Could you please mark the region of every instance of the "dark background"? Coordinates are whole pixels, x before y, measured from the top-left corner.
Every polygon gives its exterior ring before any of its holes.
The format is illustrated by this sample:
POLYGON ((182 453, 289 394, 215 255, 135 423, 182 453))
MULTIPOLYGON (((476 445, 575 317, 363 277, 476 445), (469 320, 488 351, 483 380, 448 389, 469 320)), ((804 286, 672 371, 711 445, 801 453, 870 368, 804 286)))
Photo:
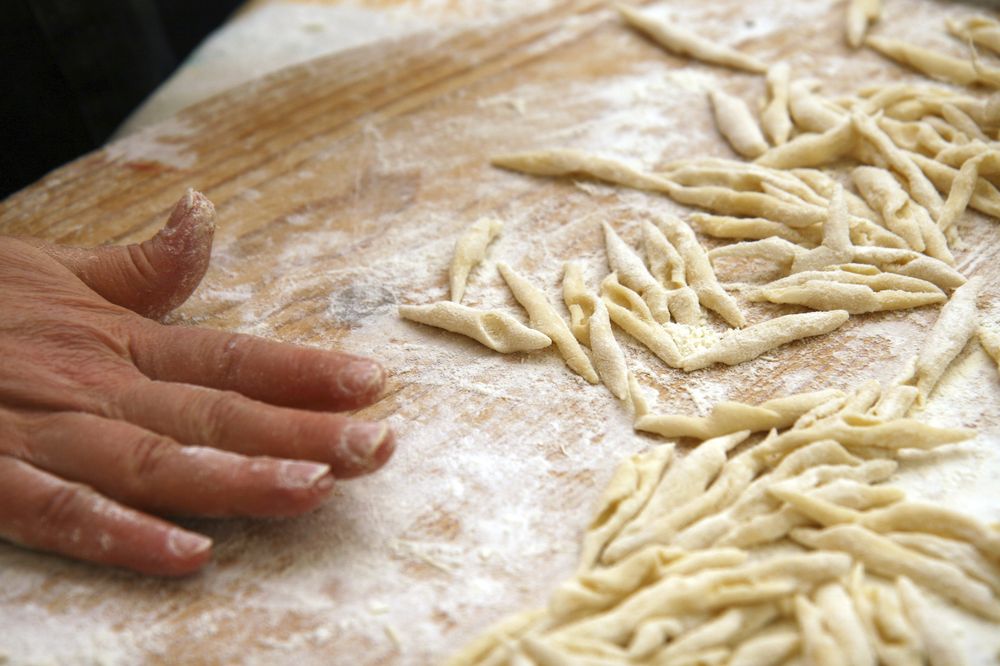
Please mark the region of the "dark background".
POLYGON ((102 145, 124 119, 181 64, 184 58, 240 5, 243 0, 0 0, 0 199, 28 185, 60 165, 102 145))

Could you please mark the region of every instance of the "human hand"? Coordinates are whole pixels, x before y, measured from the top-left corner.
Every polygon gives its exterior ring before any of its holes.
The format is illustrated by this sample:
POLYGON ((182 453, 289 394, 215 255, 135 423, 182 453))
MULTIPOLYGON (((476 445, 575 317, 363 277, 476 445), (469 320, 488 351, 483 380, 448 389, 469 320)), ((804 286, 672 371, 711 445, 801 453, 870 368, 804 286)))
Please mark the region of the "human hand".
POLYGON ((292 516, 317 508, 331 492, 335 479, 369 473, 383 465, 394 449, 394 436, 386 426, 319 410, 349 410, 371 404, 381 396, 385 377, 379 364, 361 357, 295 346, 247 336, 185 326, 165 326, 154 321, 182 303, 193 292, 207 268, 214 229, 214 207, 203 195, 191 191, 175 206, 167 226, 152 239, 138 245, 84 249, 55 246, 30 239, 0 238, 0 537, 24 546, 157 575, 185 575, 202 567, 210 559, 211 540, 148 514, 215 516, 292 516))

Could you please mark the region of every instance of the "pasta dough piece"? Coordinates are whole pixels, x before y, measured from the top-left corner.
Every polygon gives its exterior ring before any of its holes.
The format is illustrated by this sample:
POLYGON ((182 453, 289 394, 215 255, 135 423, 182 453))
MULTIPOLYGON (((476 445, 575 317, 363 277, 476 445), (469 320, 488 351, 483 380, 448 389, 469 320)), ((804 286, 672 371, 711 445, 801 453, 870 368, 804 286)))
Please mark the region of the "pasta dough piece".
POLYGON ((935 387, 946 369, 975 333, 977 328, 977 318, 976 301, 983 278, 973 278, 954 292, 951 299, 944 306, 917 358, 915 378, 920 402, 924 401, 935 387))
POLYGON ((934 224, 925 210, 910 199, 908 194, 890 172, 880 168, 863 166, 852 171, 852 180, 866 201, 881 214, 886 226, 905 240, 911 249, 922 253, 927 247, 926 235, 936 233, 942 243, 946 242, 938 229, 931 230, 934 224))
POLYGON ((895 145, 892 140, 878 125, 872 118, 856 113, 852 117, 852 121, 858 133, 870 143, 889 166, 900 174, 906 182, 911 196, 916 202, 925 207, 935 221, 940 217, 943 201, 935 188, 906 152, 895 145))
POLYGON ((399 316, 409 320, 465 335, 498 352, 507 353, 538 350, 549 346, 552 342, 550 338, 541 332, 528 328, 506 313, 494 310, 479 310, 448 301, 443 301, 428 305, 399 305, 399 316))
MULTIPOLYGON (((911 151, 908 156, 916 163, 932 182, 939 191, 950 192, 959 174, 959 170, 950 167, 924 155, 911 151)), ((980 177, 977 182, 969 202, 969 206, 991 217, 1000 218, 1000 193, 989 181, 980 177)))
POLYGON ((550 150, 494 156, 490 161, 494 165, 506 169, 539 176, 567 176, 575 174, 582 174, 596 179, 637 189, 670 192, 669 183, 660 177, 642 172, 619 160, 570 149, 554 149, 550 150))
MULTIPOLYGON (((695 654, 713 648, 724 647, 742 638, 755 632, 777 616, 777 609, 771 604, 760 606, 753 606, 745 608, 732 608, 676 638, 654 655, 654 663, 671 663, 681 656, 695 654)), ((643 656, 632 654, 634 658, 643 656)))
POLYGON ((961 167, 954 180, 938 221, 939 228, 943 231, 947 231, 958 221, 970 202, 979 180, 979 169, 983 156, 969 158, 961 167))
POLYGON ((454 255, 449 272, 451 295, 451 300, 457 303, 461 302, 465 289, 469 273, 475 266, 485 258, 486 248, 502 229, 503 223, 497 219, 483 218, 471 225, 462 235, 456 243, 454 255))
POLYGON ((793 127, 789 112, 790 67, 787 63, 780 63, 771 67, 767 73, 767 83, 768 93, 770 98, 761 115, 761 124, 765 132, 774 145, 781 145, 787 142, 793 127))
POLYGON ((702 320, 698 295, 687 283, 685 263, 677 249, 671 244, 657 227, 646 219, 642 223, 644 248, 650 265, 650 272, 663 285, 669 288, 667 298, 670 314, 679 323, 692 326, 701 324, 702 320))
POLYGON ((929 425, 913 419, 901 418, 883 422, 873 417, 847 414, 828 421, 820 421, 810 426, 789 430, 768 441, 762 443, 753 449, 754 455, 763 460, 773 460, 812 442, 831 439, 850 449, 875 447, 886 451, 892 451, 909 448, 927 450, 946 444, 955 443, 971 438, 976 432, 962 428, 942 428, 929 425))
POLYGON ((903 610, 922 640, 930 666, 962 666, 966 663, 963 655, 954 641, 952 632, 943 627, 941 618, 937 617, 920 591, 906 576, 900 576, 896 581, 896 590, 902 603, 903 610))
POLYGON ((804 413, 838 395, 839 391, 819 391, 777 398, 754 406, 732 401, 724 401, 716 404, 707 417, 695 417, 679 415, 646 415, 636 420, 635 429, 656 433, 668 438, 685 437, 694 437, 705 440, 742 430, 756 432, 789 427, 804 413))
POLYGON ((701 61, 756 73, 764 73, 767 69, 767 65, 754 57, 708 39, 688 30, 676 26, 666 21, 660 21, 625 5, 618 5, 618 9, 625 22, 646 34, 668 51, 680 55, 689 56, 701 61))
POLYGON ((793 229, 784 224, 761 218, 742 218, 701 213, 692 213, 691 220, 703 234, 717 238, 730 239, 764 239, 775 237, 783 239, 798 245, 815 243, 819 240, 818 236, 811 228, 793 229))
POLYGON ((984 327, 979 327, 978 332, 978 338, 985 351, 995 360, 1000 368, 1000 334, 984 327))
POLYGON ((718 130, 737 153, 746 157, 754 158, 765 152, 769 148, 762 133, 749 109, 743 101, 720 90, 712 90, 709 94, 718 130))
POLYGON ((818 530, 800 528, 792 531, 791 536, 793 540, 811 548, 819 548, 825 551, 841 551, 847 553, 865 565, 866 569, 890 578, 905 575, 927 588, 984 618, 996 621, 1000 620, 1000 603, 992 595, 987 587, 966 577, 957 567, 919 554, 898 545, 889 539, 860 526, 845 524, 818 530))
POLYGON ((850 228, 844 188, 838 185, 829 203, 828 212, 829 217, 823 226, 822 244, 818 247, 795 256, 792 260, 790 271, 796 273, 803 271, 820 269, 831 265, 849 262, 853 257, 854 249, 850 236, 850 228))
POLYGON ((599 508, 585 535, 579 565, 581 570, 589 569, 599 560, 605 547, 619 532, 645 505, 674 459, 674 447, 670 445, 656 447, 647 453, 634 455, 619 466, 598 503, 599 508))
POLYGON ((842 119, 845 114, 844 110, 838 107, 824 98, 813 93, 819 84, 812 80, 798 79, 789 84, 789 110, 794 123, 804 131, 814 133, 822 133, 836 126, 842 119))
POLYGON ((695 292, 703 305, 719 314, 729 325, 739 327, 745 325, 746 321, 736 302, 719 284, 706 254, 690 227, 676 218, 668 216, 662 216, 657 219, 659 229, 683 258, 687 282, 695 292))
POLYGON ((686 205, 697 206, 720 214, 744 217, 759 217, 783 223, 796 229, 822 223, 826 216, 824 207, 804 203, 800 204, 792 204, 762 192, 742 192, 714 185, 688 186, 675 183, 665 178, 667 194, 675 201, 686 205))
POLYGON ((855 246, 851 262, 874 265, 884 272, 889 272, 926 281, 935 285, 941 289, 954 289, 966 283, 965 277, 953 267, 940 260, 909 250, 896 248, 866 247, 855 246))
POLYGON ((647 304, 654 319, 659 323, 669 322, 671 318, 668 303, 668 295, 664 286, 652 276, 640 257, 621 239, 611 226, 606 223, 603 225, 608 261, 611 271, 617 274, 621 283, 639 294, 647 304))
POLYGON ((899 40, 874 36, 870 36, 865 40, 865 44, 889 58, 917 70, 934 79, 965 86, 989 83, 981 75, 971 61, 965 60, 899 40))
POLYGON ((848 0, 846 16, 846 37, 850 47, 859 48, 864 41, 865 35, 870 25, 878 21, 882 12, 881 0, 848 0))
POLYGON ((800 643, 798 632, 787 626, 773 626, 751 637, 742 643, 735 649, 729 662, 729 666, 777 666, 785 663, 788 658, 798 650, 800 643))
POLYGON ((920 532, 890 532, 885 535, 899 545, 940 560, 953 563, 969 576, 986 584, 992 589, 995 595, 1000 595, 1000 565, 992 561, 975 547, 967 542, 920 532))
POLYGON ((841 159, 852 151, 856 142, 856 130, 849 116, 838 120, 837 124, 822 132, 802 134, 784 144, 770 149, 755 160, 758 165, 782 169, 822 166, 841 159))
POLYGON ((977 16, 967 18, 961 21, 950 19, 946 21, 947 30, 953 35, 964 41, 970 41, 978 45, 983 46, 995 52, 1000 53, 1000 23, 987 17, 977 16))
POLYGON ((841 310, 785 315, 749 327, 738 331, 730 331, 714 346, 708 350, 692 354, 683 360, 682 368, 688 372, 707 367, 715 363, 722 363, 732 365, 748 361, 789 342, 803 338, 825 334, 837 328, 849 318, 848 312, 841 310))
POLYGON ((564 269, 563 293, 564 301, 571 316, 571 328, 579 343, 590 346, 592 354, 592 362, 601 380, 616 398, 623 400, 629 397, 628 372, 624 355, 614 336, 607 309, 603 301, 595 294, 587 290, 583 282, 582 271, 579 262, 568 262, 564 269))
POLYGON ((610 274, 601 284, 601 295, 612 321, 648 348, 659 358, 671 367, 679 367, 681 362, 680 353, 673 339, 667 331, 656 322, 645 303, 639 295, 619 283, 616 274, 610 274))
POLYGON ((877 657, 868 641, 863 623, 846 589, 839 583, 827 583, 818 589, 815 595, 815 601, 823 617, 823 625, 839 646, 845 658, 845 662, 851 666, 877 666, 877 657))
POLYGON ((598 383, 599 379, 590 361, 565 322, 548 300, 544 293, 504 263, 498 263, 498 269, 515 297, 528 313, 531 325, 545 334, 556 344, 568 367, 591 383, 598 383))
POLYGON ((749 294, 748 298, 753 301, 764 301, 781 304, 795 304, 822 311, 843 311, 853 314, 913 308, 944 302, 948 299, 941 290, 929 282, 892 273, 883 273, 873 267, 872 273, 836 268, 820 271, 807 271, 774 281, 749 294))
POLYGON ((842 666, 847 664, 846 657, 834 638, 829 632, 823 621, 823 615, 819 608, 807 599, 803 594, 795 597, 795 614, 799 627, 803 655, 807 663, 813 666, 842 666))

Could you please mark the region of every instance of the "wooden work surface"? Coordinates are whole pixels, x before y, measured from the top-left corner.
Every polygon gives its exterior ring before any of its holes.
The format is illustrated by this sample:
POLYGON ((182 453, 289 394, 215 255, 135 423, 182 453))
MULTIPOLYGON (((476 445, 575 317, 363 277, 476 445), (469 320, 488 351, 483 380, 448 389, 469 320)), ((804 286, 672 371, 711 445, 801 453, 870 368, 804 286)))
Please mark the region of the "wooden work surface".
MULTIPOLYGON (((0 231, 83 245, 137 241, 152 235, 186 187, 198 188, 217 204, 219 220, 213 263, 200 290, 171 320, 379 356, 392 371, 390 395, 365 415, 390 419, 400 436, 399 452, 384 472, 344 484, 326 508, 295 521, 191 521, 217 541, 215 563, 202 574, 183 581, 156 580, 82 565, 0 544, 0 662, 129 663, 421 664, 439 661, 505 614, 544 603, 550 589, 573 570, 578 542, 593 505, 618 461, 656 440, 632 433, 628 414, 602 386, 589 386, 566 369, 553 351, 503 357, 462 338, 397 320, 394 304, 444 299, 447 267, 456 234, 481 215, 495 215, 507 223, 485 266, 474 272, 466 303, 517 310, 492 263, 505 260, 541 284, 558 303, 562 261, 584 259, 592 286, 605 269, 600 222, 609 220, 633 243, 637 241, 637 211, 689 212, 662 197, 592 184, 525 177, 490 168, 488 158, 501 151, 574 146, 650 165, 697 155, 732 156, 713 129, 704 91, 718 85, 756 104, 763 92, 762 78, 675 59, 623 27, 603 2, 558 2, 536 15, 451 36, 426 34, 311 62, 235 90, 58 170, 0 205, 0 231)), ((723 398, 757 401, 799 390, 851 387, 868 378, 888 379, 916 351, 938 309, 855 317, 835 334, 788 346, 745 365, 686 374, 666 368, 632 341, 623 339, 631 367, 664 409, 692 413, 723 398)), ((911 76, 869 51, 849 52, 842 44, 842 7, 831 0, 802 3, 721 1, 673 4, 681 20, 771 62, 788 59, 797 75, 815 75, 832 93, 911 76)), ((903 482, 936 499, 1000 520, 990 444, 1000 433, 1000 386, 995 368, 976 361, 974 349, 931 416, 940 423, 981 428, 980 445, 904 474, 903 482)), ((980 307, 996 316, 1000 225, 970 213, 963 221, 959 267, 988 277, 980 307)), ((941 18, 972 9, 932 0, 887 0, 886 22, 899 35, 954 48, 941 33, 941 18)), ((789 310, 746 307, 752 322, 789 310)))

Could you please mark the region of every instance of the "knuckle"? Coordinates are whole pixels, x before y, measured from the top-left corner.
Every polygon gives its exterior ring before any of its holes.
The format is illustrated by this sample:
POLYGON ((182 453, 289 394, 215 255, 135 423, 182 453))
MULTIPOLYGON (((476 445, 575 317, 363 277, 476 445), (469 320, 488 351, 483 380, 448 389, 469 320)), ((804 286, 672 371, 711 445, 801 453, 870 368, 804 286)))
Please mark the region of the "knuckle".
POLYGON ((42 532, 60 533, 72 525, 79 524, 82 517, 88 513, 93 506, 95 494, 93 490, 83 484, 66 482, 52 490, 46 499, 40 506, 37 520, 42 532))
POLYGON ((223 441, 227 432, 240 417, 244 398, 240 394, 228 391, 223 392, 214 392, 205 396, 205 406, 203 412, 201 434, 204 445, 223 441))
POLYGON ((247 338, 238 334, 228 334, 221 342, 218 355, 219 371, 226 385, 233 385, 238 381, 244 359, 247 353, 247 348, 250 342, 247 338))
POLYGON ((165 437, 146 432, 131 444, 132 470, 134 478, 138 480, 146 479, 157 474, 164 462, 172 453, 174 446, 173 442, 165 437))

